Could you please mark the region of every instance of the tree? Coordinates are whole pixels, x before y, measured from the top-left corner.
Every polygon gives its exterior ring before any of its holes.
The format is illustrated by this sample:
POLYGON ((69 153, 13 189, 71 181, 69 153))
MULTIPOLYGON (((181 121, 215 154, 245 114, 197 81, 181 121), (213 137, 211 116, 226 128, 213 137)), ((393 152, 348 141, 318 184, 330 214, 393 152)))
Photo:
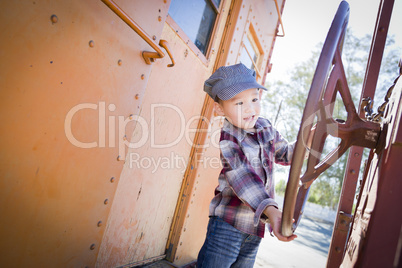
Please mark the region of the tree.
MULTIPOLYGON (((309 59, 296 65, 290 72, 288 81, 269 81, 266 85, 268 90, 263 99, 264 114, 275 126, 285 138, 291 141, 296 139, 300 124, 301 117, 321 50, 323 44, 318 44, 309 59)), ((352 33, 348 31, 344 42, 342 57, 349 88, 357 110, 359 102, 371 41, 371 37, 367 35, 361 38, 356 37, 352 33)), ((335 164, 326 171, 314 182, 310 191, 309 201, 333 208, 335 209, 338 203, 347 159, 347 153, 345 153, 335 164)), ((380 105, 387 89, 391 86, 398 73, 398 52, 393 46, 395 42, 392 36, 388 38, 378 83, 376 97, 377 106, 380 105)), ((334 117, 339 118, 346 119, 346 112, 343 104, 338 95, 335 105, 334 117)), ((323 156, 335 147, 339 141, 335 138, 330 137, 325 144, 323 156)), ((283 173, 288 173, 290 168, 282 167, 278 167, 276 172, 283 173)), ((277 182, 278 195, 283 189, 283 183, 277 182)))

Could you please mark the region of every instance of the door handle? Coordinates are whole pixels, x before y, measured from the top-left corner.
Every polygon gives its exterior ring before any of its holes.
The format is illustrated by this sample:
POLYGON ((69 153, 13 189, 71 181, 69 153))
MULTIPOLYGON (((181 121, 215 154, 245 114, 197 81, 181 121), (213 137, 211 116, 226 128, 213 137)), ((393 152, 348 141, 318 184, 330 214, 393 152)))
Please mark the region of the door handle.
MULTIPOLYGON (((156 52, 143 51, 142 55, 146 63, 147 64, 151 64, 158 58, 163 58, 165 55, 161 49, 137 23, 131 18, 112 0, 100 0, 108 7, 119 17, 131 28, 146 42, 153 48, 156 52)), ((168 47, 166 40, 160 40, 159 45, 164 48, 167 52, 173 64, 169 64, 168 67, 173 67, 175 63, 172 55, 168 47)))

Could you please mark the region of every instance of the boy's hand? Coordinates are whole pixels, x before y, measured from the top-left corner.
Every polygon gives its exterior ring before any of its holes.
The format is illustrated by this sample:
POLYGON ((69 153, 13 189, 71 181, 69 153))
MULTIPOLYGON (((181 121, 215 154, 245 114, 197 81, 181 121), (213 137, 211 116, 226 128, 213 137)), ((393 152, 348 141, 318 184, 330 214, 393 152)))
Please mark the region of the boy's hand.
POLYGON ((276 236, 278 240, 286 242, 292 241, 294 239, 298 236, 294 234, 288 237, 284 236, 280 233, 281 223, 282 212, 275 207, 273 206, 269 206, 264 210, 264 214, 269 218, 271 226, 273 230, 274 235, 276 236))

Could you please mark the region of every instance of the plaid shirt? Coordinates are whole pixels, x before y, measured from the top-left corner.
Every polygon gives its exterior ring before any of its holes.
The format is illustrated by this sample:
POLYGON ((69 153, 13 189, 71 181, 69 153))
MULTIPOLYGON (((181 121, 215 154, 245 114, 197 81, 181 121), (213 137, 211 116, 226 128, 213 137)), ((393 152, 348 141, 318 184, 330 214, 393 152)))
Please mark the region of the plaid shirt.
POLYGON ((267 219, 263 212, 267 206, 278 206, 274 199, 273 161, 283 165, 289 165, 293 154, 294 143, 289 143, 275 130, 267 119, 259 118, 255 125, 255 133, 251 133, 236 127, 225 120, 221 133, 220 141, 221 159, 223 166, 222 170, 219 176, 219 185, 215 190, 215 196, 212 200, 210 206, 210 216, 218 216, 242 232, 262 237, 264 237, 265 223, 267 219))

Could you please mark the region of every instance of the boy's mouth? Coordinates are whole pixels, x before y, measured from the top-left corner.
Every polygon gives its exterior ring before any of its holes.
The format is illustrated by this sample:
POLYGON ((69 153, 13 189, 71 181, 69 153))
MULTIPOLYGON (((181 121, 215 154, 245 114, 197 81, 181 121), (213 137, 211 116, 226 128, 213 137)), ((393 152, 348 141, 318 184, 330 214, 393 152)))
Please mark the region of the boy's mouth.
POLYGON ((253 121, 255 117, 255 115, 254 115, 247 117, 243 118, 243 120, 248 121, 253 121))

